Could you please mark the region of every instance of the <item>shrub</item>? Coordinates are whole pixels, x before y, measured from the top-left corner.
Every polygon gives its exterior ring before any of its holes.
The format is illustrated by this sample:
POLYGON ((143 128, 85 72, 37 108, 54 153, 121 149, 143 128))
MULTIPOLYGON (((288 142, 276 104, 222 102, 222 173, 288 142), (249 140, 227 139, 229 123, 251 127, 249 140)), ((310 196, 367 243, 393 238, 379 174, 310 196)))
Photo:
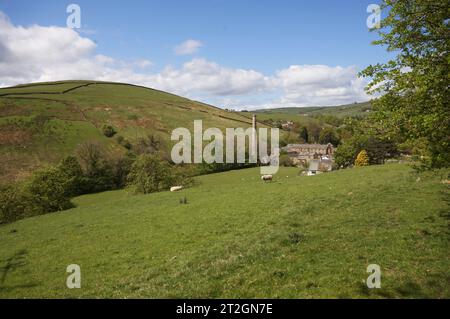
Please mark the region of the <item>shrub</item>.
POLYGON ((57 167, 60 172, 61 182, 63 183, 64 193, 67 197, 72 197, 80 195, 85 193, 87 188, 86 184, 86 180, 83 174, 82 169, 76 157, 72 156, 68 156, 61 161, 57 167))
POLYGON ((40 214, 63 210, 73 207, 70 201, 70 198, 67 194, 66 186, 67 188, 67 176, 60 170, 56 167, 45 168, 34 173, 31 180, 25 185, 25 191, 29 193, 34 206, 34 210, 33 214, 40 214))
POLYGON ((327 127, 320 132, 319 139, 319 143, 322 144, 326 144, 330 143, 334 146, 336 146, 340 144, 340 140, 335 130, 331 128, 327 127))
POLYGON ((365 150, 361 150, 363 151, 360 151, 355 161, 355 166, 368 166, 369 164, 369 156, 368 156, 366 151, 365 150))
POLYGON ((115 189, 116 187, 114 172, 112 161, 108 156, 102 145, 95 142, 86 142, 79 145, 76 151, 78 160, 82 168, 86 187, 85 192, 88 193, 93 193, 108 190, 115 189))
POLYGON ((281 154, 279 158, 279 165, 285 167, 293 167, 295 166, 292 160, 289 156, 290 155, 285 154, 281 154))
POLYGON ((113 137, 117 132, 114 128, 114 127, 108 124, 104 124, 106 125, 103 125, 102 130, 103 134, 107 137, 113 137))
POLYGON ((113 171, 114 183, 116 188, 122 188, 126 186, 127 181, 127 177, 131 170, 132 165, 135 160, 131 154, 126 154, 128 155, 118 157, 114 160, 113 161, 113 171))
POLYGON ((132 145, 127 139, 126 140, 123 136, 119 135, 116 137, 116 141, 122 146, 128 150, 130 150, 132 149, 132 145))
POLYGON ((133 149, 135 153, 139 155, 144 154, 158 154, 161 152, 163 152, 166 147, 166 146, 163 140, 159 137, 156 135, 150 134, 143 138, 139 138, 133 146, 133 149))
POLYGON ((177 177, 172 171, 171 167, 167 162, 161 161, 161 159, 156 156, 147 154, 144 154, 139 156, 132 166, 128 178, 128 186, 134 189, 135 193, 142 193, 146 194, 163 190, 167 190, 171 186, 178 182, 177 177))
POLYGON ((23 191, 19 186, 7 185, 9 186, 0 186, 0 224, 9 223, 26 217, 30 215, 32 211, 34 211, 30 196, 23 191))
POLYGON ((336 150, 334 154, 334 158, 335 162, 338 167, 347 167, 353 164, 355 159, 356 151, 354 146, 350 143, 346 142, 346 143, 340 145, 336 150))

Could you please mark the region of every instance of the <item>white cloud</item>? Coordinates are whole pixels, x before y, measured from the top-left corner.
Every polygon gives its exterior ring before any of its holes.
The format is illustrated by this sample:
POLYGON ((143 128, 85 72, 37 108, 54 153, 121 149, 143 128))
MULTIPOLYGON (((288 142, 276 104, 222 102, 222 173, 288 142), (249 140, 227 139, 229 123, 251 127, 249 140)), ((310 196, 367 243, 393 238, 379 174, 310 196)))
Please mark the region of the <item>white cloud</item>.
POLYGON ((204 59, 194 59, 185 63, 180 69, 176 69, 170 66, 166 67, 162 72, 152 77, 153 86, 154 85, 161 89, 179 93, 180 94, 186 94, 190 92, 205 93, 212 96, 219 96, 238 95, 252 93, 265 89, 269 79, 262 74, 253 70, 235 69, 226 68, 204 59))
POLYGON ((369 99, 364 91, 365 82, 357 77, 357 69, 353 67, 332 67, 324 65, 293 65, 269 75, 265 75, 257 70, 225 67, 214 62, 199 58, 195 58, 185 63, 180 67, 167 66, 157 73, 151 71, 152 62, 146 59, 124 61, 96 53, 96 44, 91 40, 70 29, 53 26, 46 27, 35 25, 27 27, 13 25, 4 14, 0 11, 0 86, 9 86, 22 83, 59 80, 86 79, 123 82, 147 86, 175 93, 219 106, 235 108, 257 108, 320 105, 336 105, 369 99))
POLYGON ((175 54, 180 55, 190 55, 195 53, 199 51, 199 49, 204 45, 199 41, 191 39, 188 39, 175 47, 174 50, 175 54))
POLYGON ((280 100, 280 104, 285 105, 308 106, 316 105, 318 106, 342 104, 366 100, 369 98, 364 91, 365 81, 357 76, 358 72, 355 66, 345 67, 338 66, 334 67, 323 65, 295 65, 277 72, 273 80, 273 85, 283 90, 284 94, 280 100))

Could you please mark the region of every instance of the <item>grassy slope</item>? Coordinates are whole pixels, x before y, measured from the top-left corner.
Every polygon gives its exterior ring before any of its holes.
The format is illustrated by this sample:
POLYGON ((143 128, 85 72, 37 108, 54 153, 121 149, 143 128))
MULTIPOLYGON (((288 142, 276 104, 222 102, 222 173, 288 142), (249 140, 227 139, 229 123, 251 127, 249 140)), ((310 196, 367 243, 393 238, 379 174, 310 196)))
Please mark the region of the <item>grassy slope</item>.
POLYGON ((259 120, 265 120, 269 119, 278 120, 293 120, 302 123, 306 123, 312 120, 311 117, 318 114, 331 115, 341 118, 351 116, 366 116, 367 114, 366 110, 370 109, 372 103, 368 102, 329 107, 315 107, 293 108, 280 108, 264 110, 257 110, 259 120))
POLYGON ((155 134, 166 140, 170 138, 170 132, 177 127, 192 127, 194 119, 202 119, 204 127, 217 127, 222 129, 228 127, 247 127, 251 121, 240 114, 225 111, 208 105, 156 90, 135 86, 115 83, 80 81, 62 81, 64 82, 41 83, 0 89, 0 160, 3 164, 0 168, 0 181, 15 178, 49 162, 54 162, 71 153, 78 144, 87 140, 98 140, 103 143, 112 151, 118 152, 122 149, 114 140, 104 137, 101 132, 101 128, 106 122, 114 125, 121 135, 132 141, 149 133, 155 134))
POLYGON ((257 168, 199 177, 200 184, 181 193, 166 192, 148 195, 132 196, 122 190, 75 198, 77 209, 31 218, 0 227, 0 297, 289 297, 450 297, 449 279, 448 207, 442 196, 448 196, 448 191, 437 176, 421 176, 420 182, 406 165, 392 164, 338 171, 313 177, 297 176, 297 169, 283 168, 272 183, 261 183, 257 168), (372 263, 380 264, 382 271, 382 289, 369 291, 362 282, 367 278, 366 267, 372 263), (70 290, 65 287, 66 265, 78 263, 82 270, 82 289, 70 290), (179 199, 186 194, 188 205, 179 204, 179 199))

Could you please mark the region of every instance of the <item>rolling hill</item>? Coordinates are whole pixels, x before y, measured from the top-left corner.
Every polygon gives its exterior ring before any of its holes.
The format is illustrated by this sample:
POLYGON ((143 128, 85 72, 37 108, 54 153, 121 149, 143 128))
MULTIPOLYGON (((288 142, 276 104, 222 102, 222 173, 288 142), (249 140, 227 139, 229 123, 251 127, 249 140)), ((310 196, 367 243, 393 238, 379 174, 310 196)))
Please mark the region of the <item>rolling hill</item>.
POLYGON ((164 140, 169 140, 171 131, 178 127, 192 128, 193 120, 202 119, 204 127, 217 127, 221 129, 228 127, 249 127, 251 120, 239 113, 229 112, 216 107, 164 92, 144 87, 120 83, 88 81, 62 81, 47 83, 37 83, 0 89, 0 160, 2 164, 0 170, 0 181, 9 181, 15 179, 20 179, 36 168, 59 160, 66 155, 72 154, 77 145, 88 140, 98 140, 113 152, 120 152, 124 149, 112 138, 105 137, 102 133, 102 126, 109 123, 117 130, 119 135, 132 141, 153 134, 164 140))
POLYGON ((365 117, 371 110, 371 102, 365 102, 361 103, 355 103, 346 105, 317 107, 294 107, 284 108, 264 109, 253 111, 258 114, 259 119, 264 120, 270 119, 277 120, 290 120, 302 122, 307 122, 309 118, 319 114, 324 115, 331 115, 340 118, 357 116, 360 117, 365 117))
POLYGON ((271 183, 261 183, 259 168, 247 169, 197 177, 198 184, 180 193, 163 192, 146 195, 131 195, 123 190, 81 196, 73 200, 77 207, 70 210, 30 218, 0 226, 0 298, 351 298, 449 298, 448 187, 441 182, 442 177, 435 173, 423 173, 418 176, 409 166, 401 164, 389 164, 337 171, 312 177, 298 176, 297 168, 282 168, 271 183), (77 263, 81 268, 81 289, 67 289, 66 284, 66 266, 77 263), (368 264, 378 264, 381 269, 381 289, 368 289, 365 283, 368 264), (180 198, 185 196, 188 204, 180 204, 180 198))

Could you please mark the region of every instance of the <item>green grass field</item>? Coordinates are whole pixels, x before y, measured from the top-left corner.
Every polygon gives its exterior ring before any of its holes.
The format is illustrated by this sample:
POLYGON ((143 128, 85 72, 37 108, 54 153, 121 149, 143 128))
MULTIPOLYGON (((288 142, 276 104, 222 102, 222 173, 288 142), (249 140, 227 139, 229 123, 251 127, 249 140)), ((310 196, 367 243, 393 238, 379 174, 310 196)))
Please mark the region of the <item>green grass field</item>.
POLYGON ((311 177, 299 176, 296 168, 282 168, 272 183, 261 183, 257 168, 198 177, 196 186, 179 193, 162 192, 149 195, 131 195, 122 190, 84 196, 74 199, 77 207, 67 211, 30 218, 0 227, 0 297, 67 298, 105 297, 116 298, 208 297, 213 298, 257 297, 316 298, 449 298, 449 190, 437 173, 417 174, 405 164, 392 164, 338 171, 311 177), (381 289, 370 290, 365 285, 368 264, 379 264, 382 272, 381 289), (66 267, 70 264, 81 265, 81 289, 66 289, 66 267), (189 204, 180 204, 179 199, 186 196, 189 204))

